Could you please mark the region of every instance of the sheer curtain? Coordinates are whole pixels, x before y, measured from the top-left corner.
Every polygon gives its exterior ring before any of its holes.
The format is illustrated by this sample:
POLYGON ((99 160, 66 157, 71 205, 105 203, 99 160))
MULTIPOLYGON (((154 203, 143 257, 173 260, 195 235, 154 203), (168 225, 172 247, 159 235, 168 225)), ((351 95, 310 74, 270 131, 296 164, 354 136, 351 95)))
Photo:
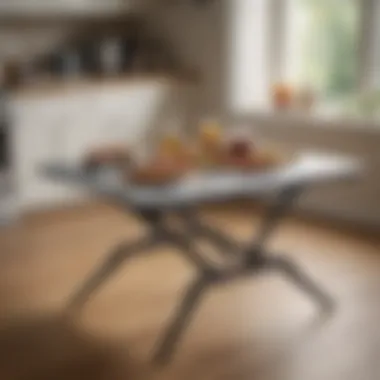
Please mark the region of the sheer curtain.
POLYGON ((229 38, 229 81, 228 102, 231 112, 235 113, 248 112, 258 108, 261 109, 267 107, 269 78, 270 77, 269 46, 270 31, 269 14, 270 1, 266 0, 234 0, 229 2, 229 29, 230 33, 229 38))

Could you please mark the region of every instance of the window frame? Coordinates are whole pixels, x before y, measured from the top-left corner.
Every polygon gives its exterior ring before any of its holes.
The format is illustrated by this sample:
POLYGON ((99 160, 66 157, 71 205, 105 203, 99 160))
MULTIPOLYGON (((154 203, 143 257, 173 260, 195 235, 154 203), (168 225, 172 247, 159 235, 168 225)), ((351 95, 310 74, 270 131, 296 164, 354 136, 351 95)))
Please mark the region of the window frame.
POLYGON ((380 64, 380 46, 377 46, 376 42, 380 36, 380 27, 376 21, 380 16, 380 2, 377 0, 359 0, 361 8, 361 32, 359 46, 360 61, 359 68, 359 89, 365 91, 373 89, 376 84, 380 86, 379 74, 377 68, 378 64, 380 64))
MULTIPOLYGON (((359 27, 359 41, 358 52, 359 58, 358 62, 357 83, 357 89, 361 92, 373 90, 376 85, 380 88, 380 70, 376 70, 380 65, 380 43, 376 44, 376 41, 380 41, 380 23, 375 22, 380 18, 380 1, 376 0, 357 0, 360 14, 359 27)), ((270 13, 269 15, 271 28, 268 41, 271 48, 269 52, 270 72, 270 81, 274 83, 279 81, 285 77, 286 65, 286 49, 288 28, 287 27, 287 0, 270 0, 270 13)))

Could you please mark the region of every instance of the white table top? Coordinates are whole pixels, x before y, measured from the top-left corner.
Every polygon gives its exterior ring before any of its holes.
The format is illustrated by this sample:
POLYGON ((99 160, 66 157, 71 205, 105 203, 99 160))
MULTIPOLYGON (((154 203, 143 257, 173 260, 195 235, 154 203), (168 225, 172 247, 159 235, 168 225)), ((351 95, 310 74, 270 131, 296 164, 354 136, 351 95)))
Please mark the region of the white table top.
POLYGON ((179 181, 165 186, 142 186, 130 183, 122 182, 113 171, 105 170, 95 175, 86 172, 81 168, 60 163, 51 163, 44 166, 44 175, 49 177, 53 180, 80 185, 101 196, 112 198, 138 207, 173 207, 183 205, 189 205, 204 202, 219 201, 244 197, 257 196, 297 186, 308 187, 324 183, 349 179, 359 175, 362 170, 362 164, 358 159, 328 154, 320 154, 307 152, 299 154, 296 159, 281 167, 261 173, 231 172, 224 171, 216 172, 198 172, 190 173, 179 181))

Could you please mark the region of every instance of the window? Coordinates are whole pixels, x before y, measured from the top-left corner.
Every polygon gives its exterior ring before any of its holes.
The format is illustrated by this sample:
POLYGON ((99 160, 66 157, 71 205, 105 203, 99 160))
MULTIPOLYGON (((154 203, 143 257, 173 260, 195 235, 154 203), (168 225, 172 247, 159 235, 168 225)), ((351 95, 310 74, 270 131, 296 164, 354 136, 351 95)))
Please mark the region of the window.
POLYGON ((357 112, 377 113, 380 107, 380 0, 234 0, 232 16, 232 37, 231 46, 234 46, 232 68, 232 85, 234 86, 232 108, 239 111, 246 111, 270 106, 270 88, 272 83, 285 82, 296 88, 310 87, 317 95, 320 109, 333 109, 341 113, 351 114, 357 112), (255 91, 249 92, 249 87, 254 87, 255 91), (256 67, 262 68, 256 72, 256 67))
POLYGON ((296 85, 308 85, 316 89, 324 98, 331 99, 341 98, 353 93, 357 86, 359 22, 359 9, 357 0, 288 0, 287 31, 284 35, 287 40, 286 58, 286 68, 287 74, 285 79, 296 85))

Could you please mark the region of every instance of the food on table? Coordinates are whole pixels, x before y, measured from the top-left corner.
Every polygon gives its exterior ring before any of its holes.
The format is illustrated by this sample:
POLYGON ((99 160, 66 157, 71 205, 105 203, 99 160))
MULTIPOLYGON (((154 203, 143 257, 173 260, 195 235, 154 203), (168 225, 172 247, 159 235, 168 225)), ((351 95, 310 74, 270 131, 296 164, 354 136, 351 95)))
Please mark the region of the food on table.
POLYGON ((197 155, 197 161, 196 159, 197 165, 201 168, 211 168, 219 166, 221 162, 221 151, 214 151, 210 152, 204 151, 200 151, 197 155))
POLYGON ((245 158, 227 156, 224 161, 224 165, 226 168, 237 169, 251 169, 253 164, 251 157, 245 158))
POLYGON ((278 165, 281 161, 277 149, 271 149, 264 147, 251 137, 251 133, 235 133, 234 137, 223 140, 221 129, 216 123, 203 123, 196 145, 186 142, 174 134, 168 134, 159 141, 156 149, 148 161, 139 165, 133 165, 132 157, 125 146, 118 144, 102 146, 91 150, 85 157, 84 164, 87 169, 97 168, 104 165, 110 165, 122 170, 129 179, 136 183, 148 185, 161 185, 175 181, 194 168, 228 168, 232 169, 254 171, 267 169, 278 165))
POLYGON ((200 144, 205 147, 213 146, 218 145, 220 144, 222 137, 222 133, 220 125, 217 122, 213 121, 202 122, 200 129, 200 133, 199 136, 200 140, 200 144))
POLYGON ((165 136, 159 143, 158 148, 158 154, 164 154, 171 155, 176 156, 174 155, 180 154, 183 149, 183 144, 181 140, 178 136, 170 134, 170 135, 165 136))
POLYGON ((194 150, 175 134, 170 134, 165 136, 159 141, 156 152, 152 156, 149 161, 134 169, 129 178, 136 183, 148 185, 161 185, 172 182, 178 179, 188 172, 194 165, 195 161, 194 150))
POLYGON ((233 137, 230 137, 223 149, 222 161, 223 165, 232 166, 242 167, 250 165, 251 158, 254 151, 254 147, 253 142, 249 135, 243 134, 242 136, 241 134, 233 137))
POLYGON ((197 153, 195 149, 191 146, 185 146, 183 150, 179 155, 177 161, 178 159, 178 164, 182 166, 185 169, 190 169, 196 167, 198 163, 197 159, 198 159, 197 153))
POLYGON ((178 179, 184 175, 187 171, 183 164, 177 161, 174 161, 171 157, 165 156, 160 156, 149 162, 140 167, 138 167, 129 174, 128 173, 128 178, 133 182, 138 184, 151 185, 161 185, 169 183, 174 181, 178 179))
POLYGON ((228 151, 229 156, 236 158, 242 158, 240 159, 249 158, 254 150, 253 145, 251 142, 246 139, 241 138, 243 139, 237 139, 233 141, 229 144, 228 151))
POLYGON ((281 161, 277 149, 270 149, 267 147, 260 146, 258 143, 254 143, 252 139, 248 136, 239 136, 241 137, 236 137, 230 140, 225 147, 222 160, 222 166, 242 170, 264 170, 278 165, 281 161))
POLYGON ((288 85, 281 83, 274 85, 272 94, 274 107, 278 109, 289 109, 292 105, 294 100, 294 96, 293 89, 288 85))
POLYGON ((220 126, 217 122, 213 121, 206 121, 201 124, 198 139, 198 161, 199 165, 204 166, 214 166, 219 164, 221 156, 223 146, 222 141, 222 131, 220 126))
POLYGON ((159 142, 157 152, 153 158, 160 160, 171 160, 176 162, 176 164, 184 168, 184 169, 189 167, 194 166, 196 159, 195 152, 193 148, 189 145, 184 143, 179 137, 172 135, 166 136, 159 142))
POLYGON ((116 144, 114 145, 107 145, 103 146, 93 149, 85 156, 84 165, 86 169, 90 169, 97 168, 104 165, 110 165, 118 167, 127 167, 131 162, 131 156, 129 152, 125 146, 116 144))
POLYGON ((224 163, 225 167, 242 170, 257 171, 268 169, 272 168, 278 165, 280 162, 275 156, 271 156, 261 152, 257 150, 257 152, 247 157, 240 157, 226 156, 224 163))
POLYGON ((280 153, 273 150, 268 150, 262 149, 255 154, 253 158, 253 167, 260 170, 269 169, 275 167, 279 165, 284 161, 284 157, 282 157, 280 153))

